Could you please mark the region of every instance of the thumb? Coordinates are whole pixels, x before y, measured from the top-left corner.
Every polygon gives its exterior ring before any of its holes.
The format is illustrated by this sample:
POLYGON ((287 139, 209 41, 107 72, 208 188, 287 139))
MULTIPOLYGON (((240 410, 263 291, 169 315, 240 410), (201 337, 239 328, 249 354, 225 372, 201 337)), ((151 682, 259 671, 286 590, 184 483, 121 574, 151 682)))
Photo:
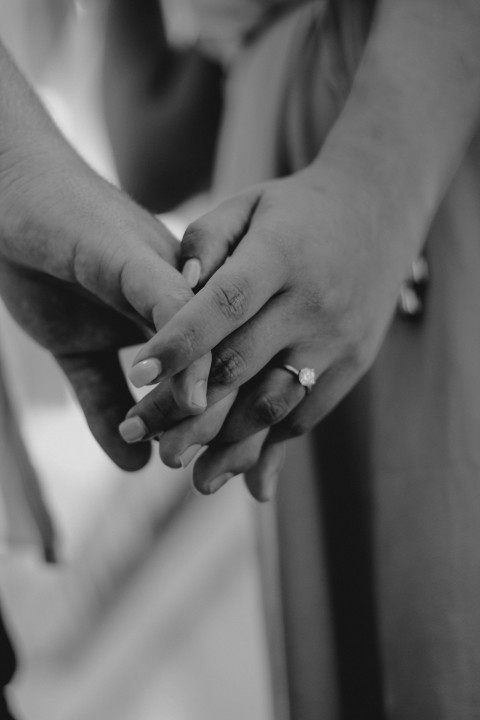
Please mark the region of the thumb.
POLYGON ((181 258, 182 272, 190 287, 194 288, 205 283, 226 260, 249 229, 250 221, 257 205, 261 192, 259 188, 254 187, 241 194, 233 197, 223 202, 217 207, 189 225, 185 232, 181 245, 181 258))
POLYGON ((123 267, 117 270, 113 265, 109 270, 113 278, 118 278, 118 284, 124 299, 135 312, 146 320, 152 331, 161 329, 193 296, 192 292, 185 280, 179 272, 165 261, 149 247, 138 248, 132 247, 126 256, 123 267))
POLYGON ((131 471, 139 470, 147 463, 150 456, 150 443, 138 443, 130 446, 122 440, 118 433, 118 425, 124 418, 127 411, 134 401, 127 386, 117 353, 108 351, 56 356, 57 361, 67 377, 76 395, 90 429, 96 440, 112 461, 124 470, 131 471))

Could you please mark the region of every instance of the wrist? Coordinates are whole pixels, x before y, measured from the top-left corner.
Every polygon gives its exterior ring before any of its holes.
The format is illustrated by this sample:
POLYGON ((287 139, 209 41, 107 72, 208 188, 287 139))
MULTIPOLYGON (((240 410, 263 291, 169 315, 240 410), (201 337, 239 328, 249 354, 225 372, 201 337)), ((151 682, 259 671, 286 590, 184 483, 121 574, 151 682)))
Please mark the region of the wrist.
POLYGON ((426 228, 439 205, 480 119, 480 48, 478 41, 480 14, 477 3, 468 0, 463 4, 453 4, 446 0, 405 0, 402 4, 391 0, 384 0, 379 4, 378 15, 344 107, 311 169, 322 173, 324 167, 330 167, 347 177, 360 188, 366 186, 380 201, 389 214, 412 222, 412 228, 426 228))

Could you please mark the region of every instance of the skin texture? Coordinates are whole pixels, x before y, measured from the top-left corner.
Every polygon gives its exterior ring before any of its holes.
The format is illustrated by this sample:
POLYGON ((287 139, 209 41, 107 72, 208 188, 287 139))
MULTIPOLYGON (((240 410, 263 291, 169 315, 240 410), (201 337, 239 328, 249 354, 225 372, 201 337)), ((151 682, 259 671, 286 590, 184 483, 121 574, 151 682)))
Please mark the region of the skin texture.
POLYGON ((453 5, 445 0, 385 1, 379 3, 377 16, 347 102, 318 157, 307 169, 291 177, 257 186, 223 204, 188 228, 182 246, 182 260, 201 260, 200 292, 138 353, 137 361, 158 357, 162 364, 164 382, 128 414, 142 417, 151 433, 168 430, 161 438, 161 457, 171 463, 192 444, 210 443, 209 450, 200 457, 193 472, 196 486, 205 493, 215 490, 233 474, 246 470, 249 487, 262 499, 264 484, 273 487, 280 463, 281 440, 308 431, 345 395, 372 363, 393 314, 400 285, 420 249, 432 218, 480 117, 480 8, 473 0, 453 5), (179 414, 156 413, 169 393, 168 380, 210 349, 215 351, 209 383, 209 408, 199 419, 179 421, 179 414), (308 398, 289 373, 277 368, 283 361, 298 367, 314 367, 320 379, 308 398), (215 403, 234 392, 234 402, 216 409, 215 403))
POLYGON ((73 386, 93 434, 110 457, 123 468, 133 470, 145 465, 150 453, 147 445, 128 446, 118 435, 117 427, 133 400, 118 362, 118 349, 146 339, 192 297, 192 292, 180 273, 175 270, 179 253, 178 243, 161 223, 119 191, 93 173, 62 138, 4 50, 0 47, 0 80, 2 99, 0 116, 0 294, 12 315, 25 331, 53 354, 73 386))

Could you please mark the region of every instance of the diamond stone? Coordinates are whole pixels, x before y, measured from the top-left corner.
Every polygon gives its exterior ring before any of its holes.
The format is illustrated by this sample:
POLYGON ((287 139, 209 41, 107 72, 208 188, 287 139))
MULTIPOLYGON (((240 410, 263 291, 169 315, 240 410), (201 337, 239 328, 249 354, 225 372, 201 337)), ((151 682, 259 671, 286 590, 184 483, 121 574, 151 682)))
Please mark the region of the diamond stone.
POLYGON ((313 387, 316 381, 316 377, 315 370, 311 368, 304 368, 299 371, 298 378, 301 385, 305 387, 309 390, 313 387))

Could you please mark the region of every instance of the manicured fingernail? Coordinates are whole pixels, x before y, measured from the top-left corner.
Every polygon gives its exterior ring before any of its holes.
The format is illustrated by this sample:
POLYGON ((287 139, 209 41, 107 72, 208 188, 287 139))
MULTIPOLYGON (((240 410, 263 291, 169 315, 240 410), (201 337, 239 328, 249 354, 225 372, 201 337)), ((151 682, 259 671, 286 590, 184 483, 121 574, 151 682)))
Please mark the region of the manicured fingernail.
POLYGON ((147 428, 142 419, 138 416, 133 416, 128 418, 121 423, 118 428, 121 436, 128 443, 134 443, 143 439, 147 434, 147 428))
POLYGON ((192 404, 205 409, 207 405, 206 390, 207 385, 206 380, 197 381, 193 389, 192 396, 192 404))
POLYGON ((207 483, 205 487, 207 493, 212 494, 216 492, 229 480, 233 477, 235 473, 227 472, 218 476, 207 483))
POLYGON ((140 388, 155 381, 160 375, 162 370, 161 362, 155 358, 149 358, 134 365, 129 371, 128 376, 131 382, 138 388, 140 388))
POLYGON ((188 284, 192 289, 196 287, 199 281, 201 273, 201 264, 199 260, 195 258, 193 258, 186 261, 185 265, 183 266, 182 273, 184 277, 188 284))
POLYGON ((203 446, 200 444, 194 444, 185 450, 178 458, 182 468, 186 468, 193 460, 202 448, 203 446))

